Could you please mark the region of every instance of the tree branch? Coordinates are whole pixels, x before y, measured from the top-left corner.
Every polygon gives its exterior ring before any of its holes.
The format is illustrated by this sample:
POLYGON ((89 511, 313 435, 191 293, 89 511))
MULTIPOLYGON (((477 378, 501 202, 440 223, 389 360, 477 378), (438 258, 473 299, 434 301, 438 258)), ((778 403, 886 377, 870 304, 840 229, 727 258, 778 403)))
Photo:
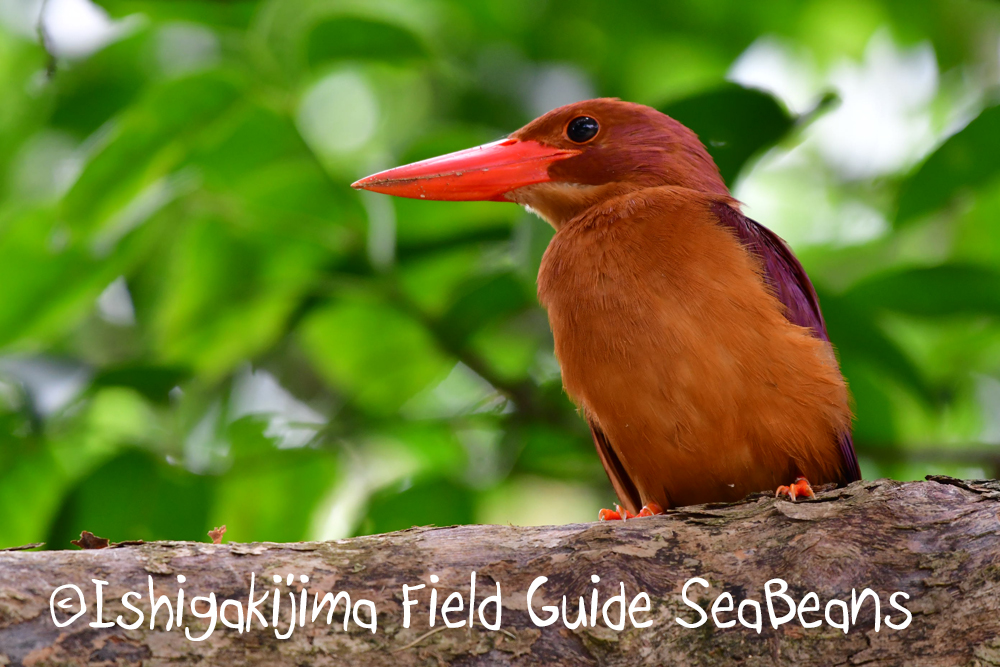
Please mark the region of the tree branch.
MULTIPOLYGON (((326 543, 224 544, 165 542, 88 551, 0 552, 0 665, 117 663, 263 665, 630 665, 821 665, 852 664, 1000 665, 1000 483, 937 478, 923 482, 864 481, 819 493, 817 499, 794 504, 759 494, 736 504, 686 507, 663 516, 633 521, 530 528, 491 526, 425 528, 326 543), (189 604, 196 595, 235 600, 254 622, 245 633, 218 624, 205 641, 189 641, 183 629, 164 630, 168 606, 175 607, 179 589, 184 588, 186 610, 181 623, 195 639, 207 631, 210 622, 196 617, 189 604), (538 576, 549 577, 532 600, 537 616, 547 618, 543 605, 560 605, 565 593, 571 623, 578 619, 578 598, 598 591, 597 623, 570 630, 562 622, 540 628, 528 615, 525 592, 538 576), (799 616, 773 629, 765 600, 765 583, 779 577, 797 605, 816 592, 820 611, 803 613, 801 620, 822 622, 816 629, 803 628, 799 616), (720 630, 711 619, 710 605, 724 590, 734 595, 736 608, 747 598, 761 602, 762 632, 740 625, 720 630), (50 613, 50 595, 62 584, 77 584, 85 596, 87 612, 65 628, 57 628, 50 613), (253 572, 254 598, 280 591, 278 633, 289 632, 290 604, 308 589, 306 624, 292 628, 289 639, 276 639, 271 596, 259 607, 260 621, 246 610, 253 572), (637 611, 636 622, 651 621, 650 627, 616 629, 617 605, 606 620, 600 611, 621 583, 628 603, 647 592, 651 611, 637 611), (880 598, 880 630, 875 632, 874 601, 866 599, 846 634, 823 618, 826 603, 838 598, 847 610, 866 587, 880 598), (474 627, 444 627, 440 609, 454 590, 463 598, 463 612, 449 612, 450 622, 467 621, 471 572, 476 571, 476 613, 474 627), (90 626, 96 619, 94 578, 103 582, 103 619, 131 624, 137 615, 121 603, 126 591, 138 592, 129 602, 144 614, 144 623, 134 629, 90 626), (345 631, 342 602, 327 626, 328 604, 313 622, 313 594, 348 592, 354 609, 345 631), (676 621, 697 622, 699 614, 680 598, 685 582, 701 576, 711 588, 690 584, 687 596, 710 614, 706 624, 692 630, 676 621), (500 583, 503 615, 498 630, 486 628, 496 617, 492 605, 479 617, 479 606, 500 583), (913 616, 906 629, 892 630, 883 618, 902 624, 905 614, 889 605, 890 595, 900 590, 910 598, 896 598, 913 616), (426 585, 406 594, 412 599, 410 627, 404 627, 403 586, 426 585), (166 596, 150 631, 150 580, 156 596, 166 596), (369 600, 376 610, 376 632, 366 629, 368 610, 358 599, 369 600), (437 588, 436 624, 429 625, 430 589, 437 588)), ((72 599, 67 610, 55 609, 60 622, 80 607, 65 588, 51 600, 72 599)), ((774 614, 782 617, 788 605, 776 598, 774 614)), ((722 611, 720 621, 738 620, 737 611, 722 611)), ((234 625, 238 611, 232 602, 225 615, 234 625)), ((194 609, 207 614, 209 601, 201 600, 194 609)), ((743 610, 744 619, 755 619, 751 604, 743 610)), ((832 622, 840 622, 841 610, 833 605, 832 622)))

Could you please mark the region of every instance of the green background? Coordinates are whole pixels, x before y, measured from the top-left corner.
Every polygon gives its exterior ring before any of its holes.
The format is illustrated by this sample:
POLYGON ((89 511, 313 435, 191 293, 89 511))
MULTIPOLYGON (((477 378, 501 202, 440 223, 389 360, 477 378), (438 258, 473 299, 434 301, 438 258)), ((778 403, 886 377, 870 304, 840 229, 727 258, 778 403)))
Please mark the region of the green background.
POLYGON ((61 45, 54 29, 44 47, 13 1, 0 6, 0 526, 0 547, 42 541, 61 549, 84 528, 111 539, 206 539, 207 529, 226 523, 231 541, 333 538, 430 524, 484 522, 549 523, 588 520, 615 501, 583 422, 563 394, 547 321, 534 296, 535 273, 552 230, 513 204, 400 201, 350 190, 348 183, 375 170, 500 138, 561 100, 600 94, 655 105, 698 131, 751 215, 788 238, 813 278, 857 405, 856 444, 865 477, 995 476, 1000 455, 1000 108, 993 106, 1000 74, 1000 3, 945 1, 684 2, 279 0, 250 2, 108 0, 100 3, 117 28, 105 45, 84 55, 61 45), (754 88, 752 71, 771 54, 786 71, 774 94, 754 88))

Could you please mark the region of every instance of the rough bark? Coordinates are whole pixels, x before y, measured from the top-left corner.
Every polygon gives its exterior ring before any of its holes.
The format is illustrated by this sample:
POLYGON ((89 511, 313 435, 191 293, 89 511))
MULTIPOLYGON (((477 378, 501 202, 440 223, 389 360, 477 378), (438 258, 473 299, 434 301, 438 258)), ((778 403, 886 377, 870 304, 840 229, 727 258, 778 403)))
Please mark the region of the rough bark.
MULTIPOLYGON (((162 542, 98 550, 0 553, 0 665, 146 664, 307 665, 696 665, 719 664, 768 665, 1000 665, 1000 482, 936 478, 925 482, 866 481, 820 493, 816 500, 794 503, 756 495, 736 504, 687 507, 664 516, 632 521, 532 528, 493 526, 418 528, 391 534, 320 543, 213 544, 162 542), (209 593, 246 602, 251 574, 272 590, 274 575, 296 574, 291 586, 281 585, 283 606, 302 586, 297 576, 307 574, 309 592, 343 592, 373 601, 378 611, 376 634, 353 623, 344 631, 340 609, 329 627, 324 614, 283 641, 257 623, 245 633, 220 626, 202 643, 187 640, 182 629, 163 630, 162 611, 155 630, 149 630, 148 576, 159 594, 176 598, 180 573, 187 598, 209 593), (765 582, 778 576, 788 582, 795 602, 814 590, 823 604, 836 597, 850 605, 852 590, 871 588, 880 595, 882 615, 901 623, 902 615, 887 605, 891 592, 904 591, 913 620, 906 629, 874 631, 874 605, 868 599, 847 635, 827 624, 806 630, 795 620, 772 629, 764 603, 763 633, 741 626, 718 630, 711 619, 698 629, 685 629, 674 619, 697 620, 698 614, 682 602, 681 588, 697 575, 711 582, 710 590, 693 584, 688 594, 706 608, 725 589, 739 602, 747 597, 763 602, 765 582), (643 590, 651 597, 650 628, 615 631, 602 622, 570 631, 561 622, 540 629, 532 623, 525 607, 526 590, 538 575, 549 577, 534 605, 557 604, 565 593, 573 610, 578 596, 591 596, 593 574, 600 575, 600 605, 623 584, 630 599, 643 590), (471 571, 477 572, 477 604, 501 582, 503 605, 501 630, 487 630, 477 618, 474 628, 428 627, 429 574, 440 576, 438 606, 453 589, 467 598, 471 571), (104 619, 135 618, 120 602, 125 591, 139 591, 146 622, 139 629, 95 628, 93 579, 105 580, 104 619), (48 610, 53 589, 69 582, 82 587, 89 611, 66 628, 57 629, 48 610), (410 628, 402 627, 402 586, 424 583, 410 628)), ((183 622, 196 637, 208 627, 187 610, 183 622)), ((287 631, 288 609, 282 606, 280 631, 287 631)), ((270 626, 271 598, 263 612, 270 626)))

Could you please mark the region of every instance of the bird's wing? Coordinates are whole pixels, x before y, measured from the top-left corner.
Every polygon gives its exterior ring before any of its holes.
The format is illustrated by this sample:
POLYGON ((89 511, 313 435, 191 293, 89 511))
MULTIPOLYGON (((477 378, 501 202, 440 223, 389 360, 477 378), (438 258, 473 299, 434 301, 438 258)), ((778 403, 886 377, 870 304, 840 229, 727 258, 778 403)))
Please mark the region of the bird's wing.
MULTIPOLYGON (((786 243, 774 233, 727 204, 719 202, 713 205, 715 214, 723 224, 733 229, 742 243, 761 260, 766 282, 786 308, 785 316, 793 323, 810 329, 816 337, 830 342, 815 290, 805 271, 786 243)), ((860 471, 851 435, 849 431, 840 434, 838 443, 842 460, 842 472, 847 482, 860 480, 860 471)))
POLYGON ((596 448, 604 468, 620 501, 630 513, 637 514, 642 504, 638 491, 624 469, 622 464, 606 436, 593 419, 587 416, 588 421, 596 448))

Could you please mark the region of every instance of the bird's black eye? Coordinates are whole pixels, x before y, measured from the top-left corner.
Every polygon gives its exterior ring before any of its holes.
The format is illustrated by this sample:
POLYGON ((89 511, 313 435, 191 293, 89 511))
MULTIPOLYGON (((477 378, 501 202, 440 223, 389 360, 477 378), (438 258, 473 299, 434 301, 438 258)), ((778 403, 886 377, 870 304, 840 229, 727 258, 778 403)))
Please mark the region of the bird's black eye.
POLYGON ((581 116, 572 120, 569 124, 566 131, 567 137, 572 141, 576 143, 584 143, 595 137, 600 128, 599 123, 594 118, 587 116, 581 116))

